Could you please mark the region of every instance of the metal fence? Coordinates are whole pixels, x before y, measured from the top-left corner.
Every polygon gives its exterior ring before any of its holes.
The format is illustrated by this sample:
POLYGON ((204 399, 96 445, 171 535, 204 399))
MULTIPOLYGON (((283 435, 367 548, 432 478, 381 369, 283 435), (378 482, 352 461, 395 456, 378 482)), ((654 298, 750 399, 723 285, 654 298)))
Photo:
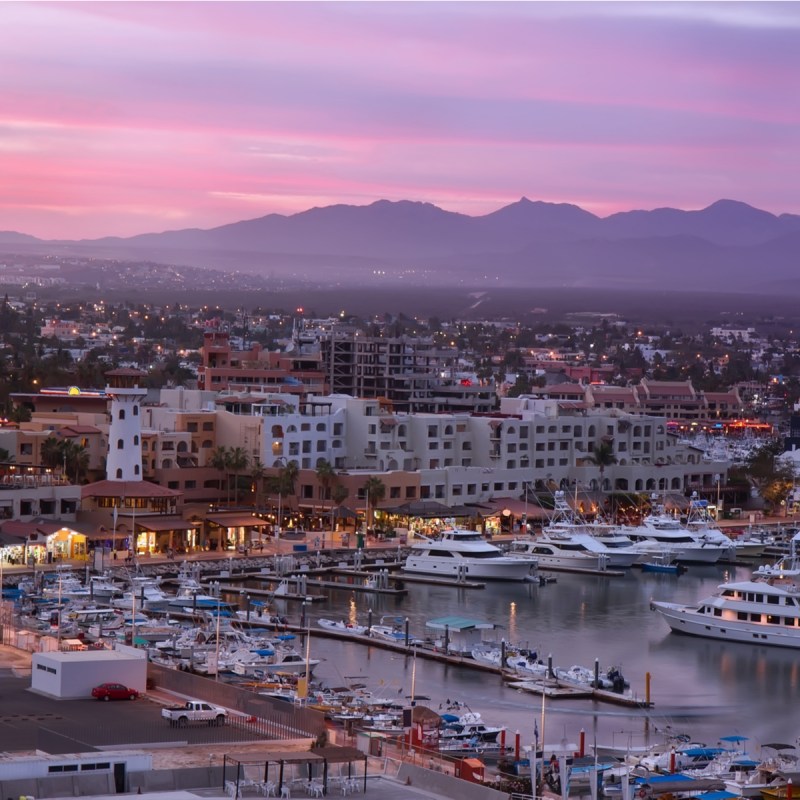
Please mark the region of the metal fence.
POLYGON ((260 695, 251 691, 202 676, 149 663, 148 676, 156 687, 185 696, 201 698, 213 704, 223 706, 239 713, 244 719, 235 720, 237 726, 245 725, 257 735, 275 739, 317 737, 326 730, 323 714, 314 710, 296 706, 284 701, 260 695))

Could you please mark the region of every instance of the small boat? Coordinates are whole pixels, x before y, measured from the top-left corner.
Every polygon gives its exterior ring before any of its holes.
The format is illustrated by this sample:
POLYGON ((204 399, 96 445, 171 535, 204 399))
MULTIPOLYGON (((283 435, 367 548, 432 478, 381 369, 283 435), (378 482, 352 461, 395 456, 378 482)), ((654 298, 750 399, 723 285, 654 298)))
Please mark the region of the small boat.
POLYGON ((358 625, 352 623, 324 618, 317 619, 317 624, 324 629, 344 633, 363 635, 369 635, 369 627, 358 625))
POLYGON ((654 555, 648 560, 641 563, 641 568, 643 572, 670 574, 679 575, 686 571, 686 567, 676 562, 666 553, 661 555, 654 555))

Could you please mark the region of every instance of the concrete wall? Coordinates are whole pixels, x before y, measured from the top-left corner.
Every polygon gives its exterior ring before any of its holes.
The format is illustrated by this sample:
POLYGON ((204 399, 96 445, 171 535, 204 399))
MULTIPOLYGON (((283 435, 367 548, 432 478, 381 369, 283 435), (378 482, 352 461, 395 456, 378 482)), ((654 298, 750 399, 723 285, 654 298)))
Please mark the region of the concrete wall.
POLYGON ((451 798, 455 800, 508 800, 509 795, 499 791, 449 775, 410 764, 405 763, 400 766, 397 778, 400 782, 422 789, 433 794, 451 798))

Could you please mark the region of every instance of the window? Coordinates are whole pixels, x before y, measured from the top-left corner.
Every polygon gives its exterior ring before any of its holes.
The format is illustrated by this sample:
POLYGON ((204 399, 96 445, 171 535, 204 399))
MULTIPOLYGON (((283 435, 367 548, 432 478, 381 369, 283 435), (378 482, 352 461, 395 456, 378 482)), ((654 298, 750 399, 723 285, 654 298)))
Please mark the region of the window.
POLYGON ((123 469, 119 468, 116 471, 116 479, 121 480, 123 476, 122 474, 122 470, 123 469))
POLYGON ((390 489, 390 499, 401 499, 401 487, 397 486, 391 486, 390 489))
POLYGON ((194 480, 187 480, 186 482, 185 480, 184 488, 188 490, 191 489, 195 489, 196 487, 196 481, 194 480))
POLYGON ((117 443, 117 449, 121 450, 124 449, 124 441, 121 439, 119 439, 117 443))
POLYGON ((120 409, 118 413, 118 419, 121 420, 125 420, 125 409, 120 409))
POLYGON ((213 422, 208 421, 210 422, 203 422, 202 429, 204 431, 213 431, 213 422))
POLYGON ((139 436, 134 434, 133 441, 134 446, 138 446, 139 444, 139 436))
POLYGON ((139 414, 139 409, 138 405, 134 405, 132 409, 133 416, 138 416, 139 414))
POLYGON ((323 422, 318 422, 316 426, 316 430, 319 432, 324 432, 326 429, 326 424, 323 422))

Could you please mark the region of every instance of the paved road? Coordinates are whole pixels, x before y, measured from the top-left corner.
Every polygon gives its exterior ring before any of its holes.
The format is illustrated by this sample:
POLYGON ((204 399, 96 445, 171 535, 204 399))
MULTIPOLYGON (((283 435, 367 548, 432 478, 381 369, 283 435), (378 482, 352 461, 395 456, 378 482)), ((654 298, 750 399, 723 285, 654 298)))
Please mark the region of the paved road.
POLYGON ((143 747, 149 744, 218 744, 250 741, 260 738, 237 717, 229 724, 220 728, 198 725, 185 728, 172 728, 160 715, 163 704, 144 697, 136 701, 101 702, 92 699, 56 700, 30 691, 30 677, 14 677, 10 667, 0 667, 0 751, 26 751, 40 749, 53 753, 80 752, 102 747, 143 747))

